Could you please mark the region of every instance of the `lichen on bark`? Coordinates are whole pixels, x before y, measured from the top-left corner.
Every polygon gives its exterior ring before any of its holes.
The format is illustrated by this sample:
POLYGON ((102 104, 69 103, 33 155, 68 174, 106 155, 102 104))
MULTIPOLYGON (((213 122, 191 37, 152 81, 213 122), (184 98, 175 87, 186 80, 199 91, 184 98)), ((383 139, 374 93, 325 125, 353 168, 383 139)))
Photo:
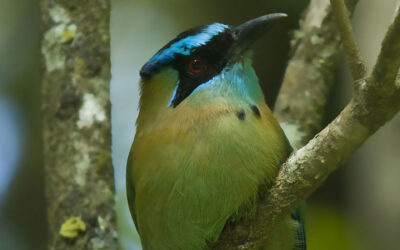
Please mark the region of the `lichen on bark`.
POLYGON ((49 249, 117 249, 117 237, 115 221, 113 171, 111 161, 110 109, 109 94, 110 66, 109 26, 110 4, 108 0, 89 0, 85 1, 73 0, 41 0, 42 20, 42 37, 43 77, 42 94, 43 126, 46 191, 48 206, 49 240, 49 249), (72 217, 80 217, 85 226, 85 230, 81 230, 76 237, 69 239, 59 233, 62 226, 72 217))

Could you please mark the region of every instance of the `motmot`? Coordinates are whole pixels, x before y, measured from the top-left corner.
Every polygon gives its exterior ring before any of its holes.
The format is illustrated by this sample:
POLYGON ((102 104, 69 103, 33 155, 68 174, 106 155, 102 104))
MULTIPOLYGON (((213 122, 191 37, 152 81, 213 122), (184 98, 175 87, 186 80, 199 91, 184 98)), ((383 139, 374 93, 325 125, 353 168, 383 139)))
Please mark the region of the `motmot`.
MULTIPOLYGON (((272 184, 282 163, 286 160, 292 149, 283 131, 267 105, 255 71, 252 65, 251 45, 287 14, 275 13, 255 18, 236 27, 218 23, 201 26, 183 32, 159 50, 140 70, 140 79, 141 92, 135 137, 128 158, 126 176, 129 208, 144 250, 190 250, 209 249, 218 239, 228 220, 237 220, 251 213, 257 205, 258 199, 272 184)), ((263 244, 262 250, 305 250, 303 218, 295 211, 276 226, 263 244)))

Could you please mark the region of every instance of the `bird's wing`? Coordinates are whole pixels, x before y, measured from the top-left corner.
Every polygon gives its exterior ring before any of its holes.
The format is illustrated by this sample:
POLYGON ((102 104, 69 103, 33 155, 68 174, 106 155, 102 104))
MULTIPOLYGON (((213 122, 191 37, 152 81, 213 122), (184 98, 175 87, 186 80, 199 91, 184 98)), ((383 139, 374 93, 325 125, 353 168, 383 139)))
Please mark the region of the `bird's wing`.
MULTIPOLYGON (((291 215, 292 219, 296 222, 297 226, 297 235, 296 244, 294 250, 306 250, 306 245, 305 224, 305 216, 306 206, 304 201, 303 203, 294 210, 291 215)), ((288 158, 293 151, 292 145, 291 147, 290 143, 285 134, 284 135, 288 158)))
POLYGON ((297 226, 297 239, 296 244, 294 250, 306 250, 306 244, 305 225, 305 202, 303 202, 297 209, 293 211, 291 215, 292 219, 296 222, 297 226))
POLYGON ((137 231, 139 232, 135 210, 135 195, 136 195, 133 181, 131 172, 132 170, 132 166, 133 162, 132 157, 133 159, 133 155, 132 150, 129 154, 127 162, 126 171, 126 186, 127 198, 130 211, 133 220, 137 231))

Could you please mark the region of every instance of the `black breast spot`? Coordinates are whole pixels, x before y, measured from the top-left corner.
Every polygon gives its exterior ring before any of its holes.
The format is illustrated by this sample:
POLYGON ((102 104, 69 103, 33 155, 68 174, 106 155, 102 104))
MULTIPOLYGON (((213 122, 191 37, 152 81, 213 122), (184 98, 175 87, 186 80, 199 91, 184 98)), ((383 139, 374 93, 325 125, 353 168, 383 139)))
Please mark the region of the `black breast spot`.
POLYGON ((251 105, 251 109, 256 116, 261 117, 260 111, 259 110, 257 106, 255 105, 251 105))
POLYGON ((246 114, 244 109, 239 110, 241 111, 236 112, 236 117, 237 115, 238 119, 243 121, 244 119, 245 121, 246 114))

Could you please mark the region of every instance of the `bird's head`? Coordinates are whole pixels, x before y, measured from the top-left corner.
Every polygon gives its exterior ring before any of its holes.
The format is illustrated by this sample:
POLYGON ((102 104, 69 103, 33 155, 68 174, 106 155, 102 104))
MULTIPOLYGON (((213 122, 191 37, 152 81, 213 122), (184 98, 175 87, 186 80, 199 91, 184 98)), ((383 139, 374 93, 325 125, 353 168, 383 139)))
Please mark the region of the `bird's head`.
POLYGON ((162 48, 144 65, 140 71, 142 82, 142 99, 147 84, 154 85, 147 95, 151 95, 158 91, 164 91, 163 95, 168 95, 168 100, 163 105, 172 108, 176 108, 184 102, 201 102, 226 94, 241 96, 245 98, 265 100, 258 84, 258 80, 252 67, 248 52, 251 45, 268 30, 276 21, 285 18, 287 14, 275 13, 256 18, 236 27, 218 23, 193 28, 180 34, 162 48), (204 94, 197 94, 202 90, 204 94))

